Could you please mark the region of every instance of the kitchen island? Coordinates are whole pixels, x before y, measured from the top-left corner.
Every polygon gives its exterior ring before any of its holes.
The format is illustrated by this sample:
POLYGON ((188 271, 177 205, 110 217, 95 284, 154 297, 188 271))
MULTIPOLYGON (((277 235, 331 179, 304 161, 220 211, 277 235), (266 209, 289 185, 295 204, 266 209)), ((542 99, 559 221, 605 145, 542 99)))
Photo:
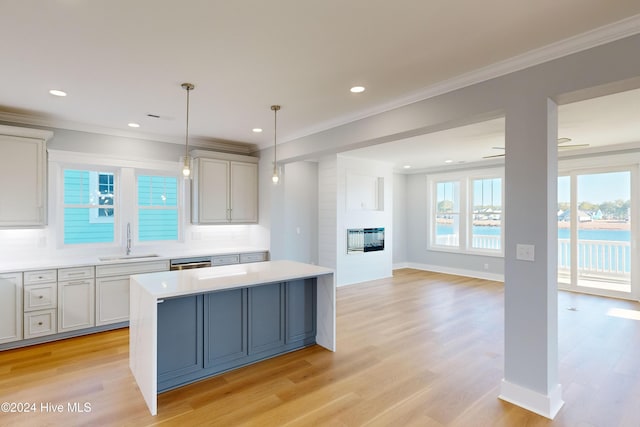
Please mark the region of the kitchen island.
POLYGON ((315 265, 283 260, 189 270, 153 273, 131 276, 130 294, 130 367, 152 415, 157 415, 157 393, 316 343, 335 352, 335 283, 333 270, 315 265))

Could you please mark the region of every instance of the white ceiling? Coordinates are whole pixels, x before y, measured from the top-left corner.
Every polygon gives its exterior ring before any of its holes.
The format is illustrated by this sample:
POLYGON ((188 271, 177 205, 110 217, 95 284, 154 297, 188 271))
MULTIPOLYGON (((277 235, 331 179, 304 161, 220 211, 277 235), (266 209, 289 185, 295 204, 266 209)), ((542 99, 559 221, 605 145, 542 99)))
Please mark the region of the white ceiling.
MULTIPOLYGON (((475 162, 498 163, 500 159, 484 161, 483 157, 505 153, 499 147, 505 147, 504 117, 482 122, 351 151, 343 155, 365 158, 392 163, 397 171, 411 172, 436 168, 449 168, 475 162), (412 166, 410 170, 402 169, 406 165, 412 166)), ((585 144, 589 147, 561 150, 560 155, 572 155, 591 152, 615 145, 625 146, 631 144, 640 145, 640 89, 636 89, 558 106, 558 138, 571 138, 571 141, 560 143, 562 147, 585 144)))
MULTIPOLYGON (((244 142, 265 146, 272 143, 273 119, 270 104, 283 105, 278 117, 279 143, 344 123, 415 100, 437 83, 639 14, 640 4, 637 0, 486 0, 432 1, 328 0, 315 2, 294 0, 240 0, 236 1, 174 0, 2 0, 0 14, 0 53, 2 60, 0 87, 0 119, 109 133, 136 135, 180 142, 183 137, 186 95, 180 84, 189 81, 197 86, 191 94, 190 132, 194 137, 244 142), (62 89, 69 93, 64 99, 50 96, 48 89, 62 89), (354 95, 347 90, 355 84, 366 86, 365 93, 354 95), (132 121, 142 124, 136 132, 126 126, 132 121), (253 127, 265 128, 262 134, 251 133, 253 127), (148 113, 161 115, 160 119, 147 118, 148 113)), ((469 138, 474 130, 462 131, 455 139, 469 138)), ((489 122, 491 135, 500 124, 489 122)), ((449 156, 457 158, 458 147, 449 156)))

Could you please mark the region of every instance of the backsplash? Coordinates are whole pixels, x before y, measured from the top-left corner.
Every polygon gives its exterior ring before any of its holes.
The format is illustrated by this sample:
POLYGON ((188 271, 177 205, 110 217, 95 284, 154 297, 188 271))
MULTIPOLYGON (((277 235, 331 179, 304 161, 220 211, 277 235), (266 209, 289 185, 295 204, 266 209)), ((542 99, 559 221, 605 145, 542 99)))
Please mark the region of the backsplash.
MULTIPOLYGON (((261 226, 253 224, 243 225, 193 226, 189 224, 185 229, 183 242, 159 242, 139 244, 133 244, 133 252, 167 252, 176 253, 197 250, 223 251, 229 249, 252 247, 264 249, 268 247, 268 243, 265 239, 265 233, 261 226)), ((10 229, 0 230, 0 269, 3 263, 27 260, 81 256, 100 256, 124 253, 125 243, 118 247, 93 247, 88 251, 85 245, 70 245, 64 248, 57 248, 56 238, 49 227, 42 229, 10 229)))

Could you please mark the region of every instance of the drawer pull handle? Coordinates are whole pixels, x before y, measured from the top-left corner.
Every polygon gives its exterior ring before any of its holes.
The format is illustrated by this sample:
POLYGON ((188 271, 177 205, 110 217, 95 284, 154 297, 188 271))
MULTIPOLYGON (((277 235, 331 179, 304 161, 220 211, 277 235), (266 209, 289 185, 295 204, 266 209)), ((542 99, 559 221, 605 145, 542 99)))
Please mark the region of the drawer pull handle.
POLYGON ((38 276, 38 279, 43 279, 43 276, 38 276))
POLYGON ((73 272, 71 273, 67 273, 68 276, 74 276, 83 275, 86 273, 82 272, 73 272))
POLYGON ((43 299, 44 298, 43 295, 39 295, 38 297, 39 299, 43 299))
POLYGON ((43 323, 41 320, 39 323, 38 321, 38 326, 42 326, 43 324, 43 323))
POLYGON ((86 281, 76 281, 68 282, 68 284, 73 285, 77 285, 88 284, 89 282, 85 280, 86 281))

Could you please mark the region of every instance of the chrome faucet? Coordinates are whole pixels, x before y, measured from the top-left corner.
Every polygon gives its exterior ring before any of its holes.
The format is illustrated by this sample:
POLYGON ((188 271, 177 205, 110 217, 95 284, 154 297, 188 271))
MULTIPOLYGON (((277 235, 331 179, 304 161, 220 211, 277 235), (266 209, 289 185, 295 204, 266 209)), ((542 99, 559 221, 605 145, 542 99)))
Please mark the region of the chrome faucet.
POLYGON ((127 256, 131 254, 131 230, 130 223, 127 223, 127 243, 126 254, 127 256))

